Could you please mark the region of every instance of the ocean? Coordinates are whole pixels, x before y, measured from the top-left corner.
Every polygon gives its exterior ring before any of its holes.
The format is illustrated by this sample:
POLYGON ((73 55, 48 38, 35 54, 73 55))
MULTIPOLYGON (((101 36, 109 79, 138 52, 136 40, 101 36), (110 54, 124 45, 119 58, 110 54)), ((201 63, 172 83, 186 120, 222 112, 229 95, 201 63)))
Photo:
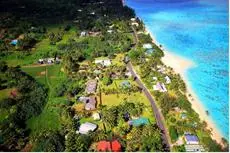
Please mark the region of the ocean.
POLYGON ((134 9, 138 17, 140 17, 144 22, 149 31, 153 34, 156 40, 167 50, 171 52, 187 58, 193 61, 196 65, 196 67, 190 69, 186 72, 186 76, 194 91, 200 100, 219 130, 224 137, 229 140, 229 99, 228 95, 229 91, 228 84, 229 86, 229 60, 228 62, 229 57, 228 50, 229 46, 228 33, 228 22, 229 18, 228 13, 228 0, 126 0, 125 4, 134 9))

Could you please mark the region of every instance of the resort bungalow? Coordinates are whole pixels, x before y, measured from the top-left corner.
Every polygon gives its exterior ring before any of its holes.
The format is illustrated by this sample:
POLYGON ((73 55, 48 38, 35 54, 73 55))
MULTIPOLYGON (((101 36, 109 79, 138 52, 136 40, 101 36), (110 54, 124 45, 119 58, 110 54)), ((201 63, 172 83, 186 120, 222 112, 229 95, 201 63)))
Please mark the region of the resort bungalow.
POLYGON ((143 117, 139 117, 141 118, 130 120, 132 121, 128 121, 128 124, 136 127, 143 125, 149 124, 149 122, 148 118, 143 117))
POLYGON ((79 131, 76 132, 79 132, 81 134, 86 134, 90 131, 95 131, 97 127, 97 125, 89 122, 87 122, 82 124, 81 124, 79 128, 79 131))
POLYGON ((97 143, 97 151, 100 152, 120 152, 121 150, 121 145, 118 140, 114 140, 112 141, 101 141, 97 143))
POLYGON ((110 66, 111 64, 111 60, 109 59, 96 59, 95 62, 95 64, 100 64, 104 66, 110 66))
POLYGON ((171 83, 171 79, 167 76, 165 78, 166 84, 170 84, 171 83))
POLYGON ((89 80, 86 85, 86 93, 88 94, 95 93, 97 88, 97 80, 89 80))
POLYGON ((157 82, 157 84, 153 86, 153 89, 154 91, 167 92, 167 90, 164 84, 164 83, 157 82))
POLYGON ((152 49, 152 47, 153 49, 152 44, 148 43, 147 44, 143 44, 143 48, 146 49, 152 49))
POLYGON ((16 44, 17 46, 18 41, 19 40, 15 39, 11 41, 10 44, 15 46, 16 44))
POLYGON ((132 74, 130 71, 126 71, 128 72, 125 72, 125 77, 129 78, 130 76, 131 78, 132 74))

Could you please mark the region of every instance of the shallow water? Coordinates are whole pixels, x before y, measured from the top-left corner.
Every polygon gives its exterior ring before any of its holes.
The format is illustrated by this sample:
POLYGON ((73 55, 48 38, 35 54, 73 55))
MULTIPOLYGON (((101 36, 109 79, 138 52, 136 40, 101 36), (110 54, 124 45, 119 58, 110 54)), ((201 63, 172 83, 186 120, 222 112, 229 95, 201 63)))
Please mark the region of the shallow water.
POLYGON ((198 66, 188 70, 186 75, 192 87, 204 106, 209 112, 210 115, 214 122, 220 130, 223 136, 228 140, 229 130, 229 117, 228 78, 229 73, 228 68, 228 18, 228 4, 227 0, 126 0, 126 4, 134 9, 135 9, 137 15, 142 19, 149 30, 155 37, 157 41, 170 51, 190 59, 198 66))

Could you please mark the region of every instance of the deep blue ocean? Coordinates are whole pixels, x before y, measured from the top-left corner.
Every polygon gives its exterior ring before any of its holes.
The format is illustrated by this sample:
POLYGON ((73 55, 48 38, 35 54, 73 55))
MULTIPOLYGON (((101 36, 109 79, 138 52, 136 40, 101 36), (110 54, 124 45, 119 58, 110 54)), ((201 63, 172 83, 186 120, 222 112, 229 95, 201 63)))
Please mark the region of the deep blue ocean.
POLYGON ((229 91, 228 86, 229 82, 228 78, 229 74, 228 61, 229 57, 228 50, 228 22, 229 18, 228 13, 228 0, 126 0, 126 5, 134 9, 138 17, 142 19, 149 30, 155 37, 158 42, 164 46, 167 50, 192 60, 197 66, 188 70, 186 75, 194 91, 195 92, 205 108, 209 111, 210 116, 221 132, 224 137, 228 140, 229 130, 229 100, 228 93, 229 91))

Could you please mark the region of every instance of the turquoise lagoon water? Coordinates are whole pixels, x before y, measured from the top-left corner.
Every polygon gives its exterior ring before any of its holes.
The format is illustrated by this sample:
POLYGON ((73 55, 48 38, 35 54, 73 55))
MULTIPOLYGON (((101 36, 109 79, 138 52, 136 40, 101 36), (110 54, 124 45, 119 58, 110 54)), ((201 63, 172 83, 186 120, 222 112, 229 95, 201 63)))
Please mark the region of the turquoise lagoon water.
POLYGON ((188 70, 186 75, 192 87, 204 106, 209 112, 210 116, 221 132, 224 137, 228 140, 229 130, 229 109, 228 84, 229 82, 228 77, 229 73, 228 68, 228 10, 228 4, 227 0, 126 0, 126 4, 134 9, 138 17, 142 19, 149 30, 155 37, 158 42, 164 46, 167 50, 190 59, 198 66, 188 70))

